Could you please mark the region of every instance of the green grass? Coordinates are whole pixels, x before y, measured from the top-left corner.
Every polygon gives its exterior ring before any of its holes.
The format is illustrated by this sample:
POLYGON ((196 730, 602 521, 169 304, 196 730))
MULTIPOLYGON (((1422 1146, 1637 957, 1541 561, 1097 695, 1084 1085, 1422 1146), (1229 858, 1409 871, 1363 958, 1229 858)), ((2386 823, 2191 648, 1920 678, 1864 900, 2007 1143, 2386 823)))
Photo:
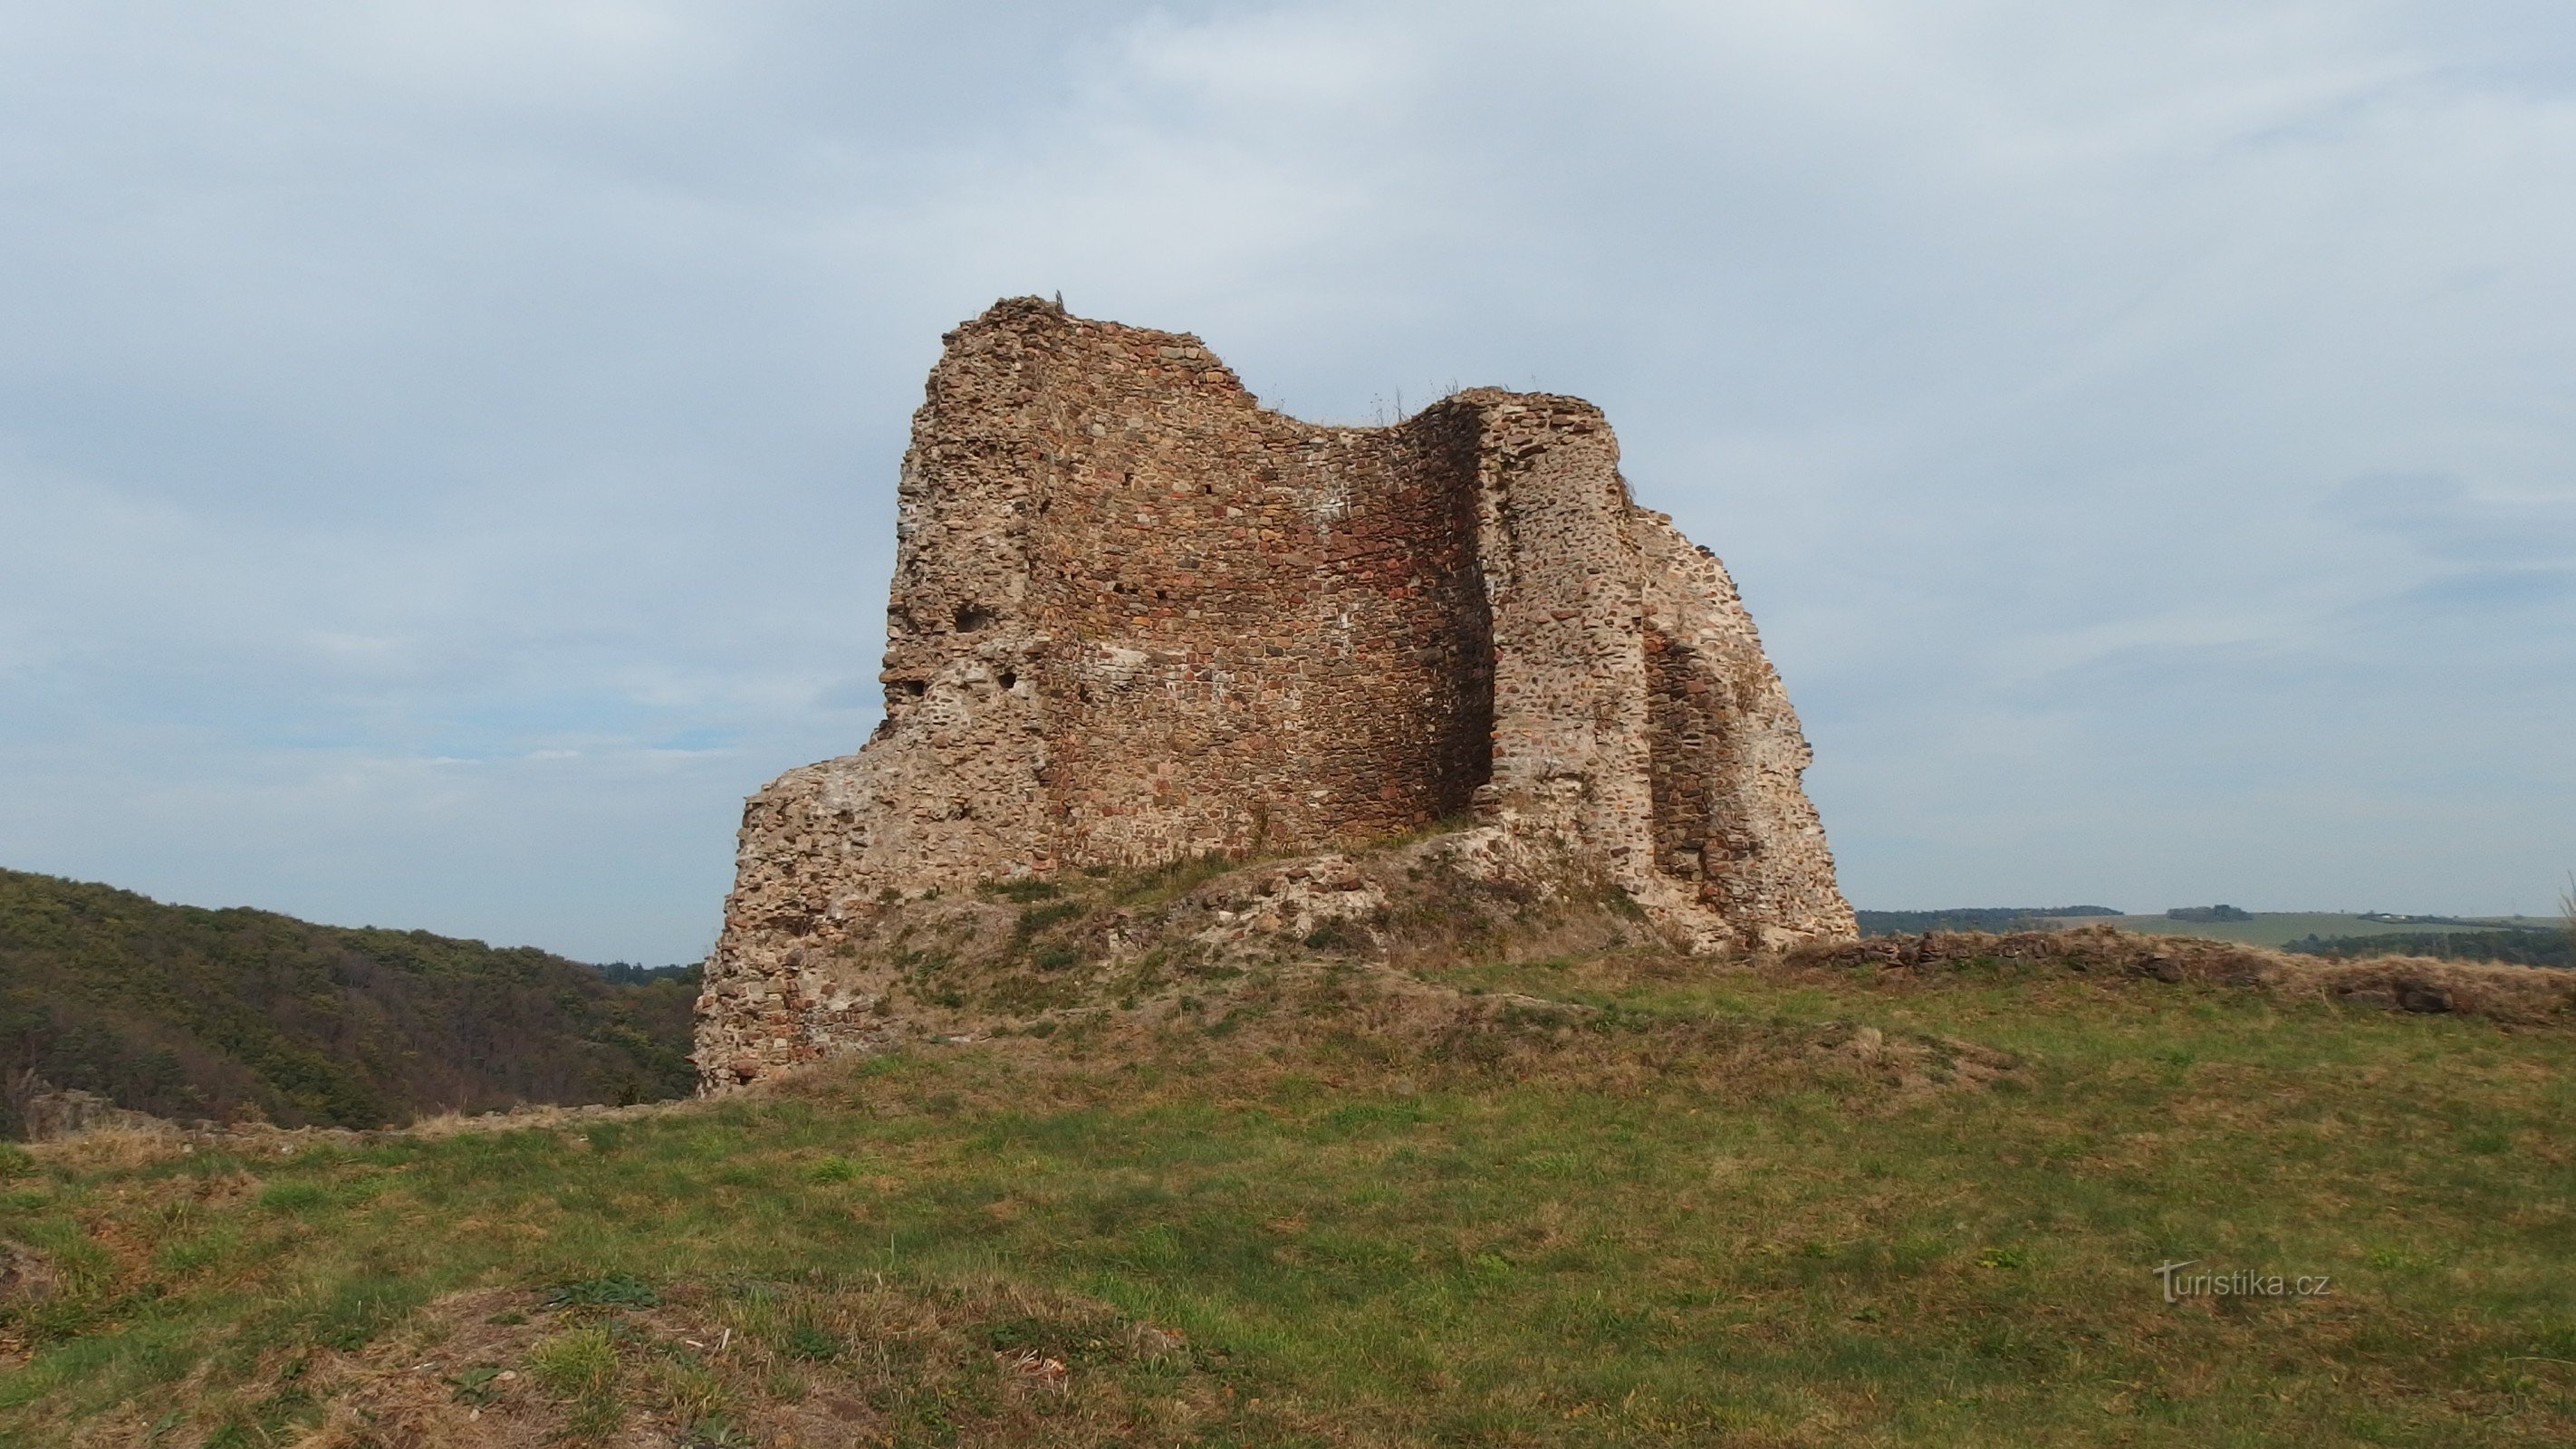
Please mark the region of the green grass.
POLYGON ((2481 918, 2473 925, 2373 920, 2354 913, 2320 912, 2254 912, 2250 921, 2177 921, 2160 914, 2104 917, 2067 918, 2058 924, 2070 926, 2101 924, 2145 934, 2185 936, 2276 948, 2306 937, 2364 937, 2411 934, 2438 935, 2486 928, 2551 929, 2558 924, 2552 919, 2520 917, 2481 918))
MULTIPOLYGON (((1252 1041, 1177 1028, 1134 1054, 1086 1046, 1081 1034, 873 1060, 779 1100, 745 1100, 590 1129, 404 1139, 257 1161, 214 1152, 80 1172, 55 1163, 7 1181, 6 1236, 46 1255, 65 1286, 7 1319, 35 1356, 0 1376, 0 1444, 56 1443, 104 1415, 179 1416, 173 1434, 318 1421, 321 1401, 279 1378, 282 1355, 361 1352, 458 1290, 520 1286, 561 1315, 512 1365, 603 1434, 605 1396, 642 1384, 701 1415, 854 1361, 866 1337, 821 1313, 762 1299, 772 1378, 730 1388, 614 1337, 617 1323, 718 1285, 893 1285, 925 1297, 992 1282, 1083 1298, 1185 1337, 1223 1383, 1186 1441, 1571 1445, 2564 1444, 2576 1425, 2576 1034, 2463 1019, 2354 1012, 2213 987, 2085 980, 2002 966, 1941 979, 1631 978, 1593 962, 1459 970, 1454 983, 1608 1009, 1531 1023, 1513 1050, 1485 1056, 1406 1048, 1329 1026, 1252 1041), (1893 1041, 1956 1037, 2020 1063, 1987 1085, 1896 1084, 1834 1052, 1785 1047, 1865 1023, 1893 1041), (2152 1268, 2184 1258, 2214 1269, 2332 1277, 2328 1297, 2161 1300, 2152 1268)), ((1047 1323, 994 1312, 971 1330, 994 1353, 1059 1352, 1047 1323)), ((1148 1369, 1073 1357, 1073 1377, 1148 1375, 1148 1369)), ((916 1413, 897 1442, 946 1442, 916 1413)))

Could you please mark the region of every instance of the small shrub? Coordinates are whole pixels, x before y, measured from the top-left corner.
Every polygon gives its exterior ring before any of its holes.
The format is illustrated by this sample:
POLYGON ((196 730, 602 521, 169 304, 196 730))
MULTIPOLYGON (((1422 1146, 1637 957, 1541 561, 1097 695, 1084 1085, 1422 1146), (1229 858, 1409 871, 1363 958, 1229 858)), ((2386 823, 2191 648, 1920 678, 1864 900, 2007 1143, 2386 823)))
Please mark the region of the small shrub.
POLYGON ((983 1336, 986 1346, 997 1353, 1030 1352, 1052 1353, 1059 1349, 1065 1336, 1062 1326, 1041 1317, 1022 1315, 996 1321, 985 1326, 983 1336))
POLYGON ((1196 857, 1130 876, 1114 889, 1112 898, 1122 904, 1151 905, 1175 898, 1241 865, 1243 861, 1220 852, 1210 851, 1196 857))
POLYGON ((1053 899, 1060 895, 1060 888, 1052 882, 1035 879, 988 882, 980 890, 994 897, 1022 904, 1053 899))
POLYGON ((782 1350, 792 1358, 813 1362, 829 1361, 841 1352, 843 1345, 838 1335, 809 1319, 801 1319, 790 1327, 781 1344, 782 1350))
POLYGON ((497 1380, 501 1370, 497 1365, 483 1364, 467 1368, 446 1381, 456 1402, 478 1407, 490 1404, 499 1397, 503 1386, 497 1380))
POLYGON ((858 1165, 847 1157, 835 1154, 822 1158, 808 1169, 807 1176, 811 1182, 822 1185, 846 1183, 860 1175, 858 1165))
POLYGON ((687 1427, 696 1442, 741 1442, 713 1437, 731 1430, 726 1416, 733 1406, 732 1396, 723 1380, 703 1364, 666 1361, 655 1368, 655 1389, 664 1409, 676 1420, 687 1427))
POLYGON ((1014 928, 1014 935, 1017 941, 1025 943, 1051 926, 1083 915, 1086 908, 1078 902, 1062 901, 1046 905, 1033 907, 1022 912, 1014 928))
POLYGON ((1358 923, 1346 920, 1333 920, 1320 925, 1303 937, 1303 944, 1311 950, 1364 951, 1371 945, 1370 933, 1358 923))
POLYGON ((531 1374, 541 1386, 563 1398, 602 1399, 613 1386, 617 1368, 615 1343, 604 1328, 590 1327, 570 1331, 535 1344, 527 1353, 531 1374))

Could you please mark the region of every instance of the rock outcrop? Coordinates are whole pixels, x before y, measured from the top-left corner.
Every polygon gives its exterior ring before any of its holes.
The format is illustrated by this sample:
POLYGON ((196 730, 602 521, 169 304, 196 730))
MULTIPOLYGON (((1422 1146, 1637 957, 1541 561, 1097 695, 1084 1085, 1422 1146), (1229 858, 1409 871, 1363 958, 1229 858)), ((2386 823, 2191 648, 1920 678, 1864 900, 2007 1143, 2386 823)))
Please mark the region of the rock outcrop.
POLYGON ((1039 299, 1008 299, 946 337, 902 470, 881 725, 857 754, 789 771, 748 803, 736 878, 699 1011, 698 1062, 715 1089, 833 1046, 831 1020, 817 1010, 822 959, 885 902, 990 879, 1320 847, 1450 823, 1487 832, 1515 868, 1584 870, 1627 893, 1663 930, 1694 950, 1773 947, 1854 932, 1819 821, 1799 782, 1810 751, 1732 583, 1716 558, 1630 499, 1600 410, 1574 397, 1470 389, 1388 428, 1320 427, 1266 411, 1196 338, 1076 318, 1039 299))

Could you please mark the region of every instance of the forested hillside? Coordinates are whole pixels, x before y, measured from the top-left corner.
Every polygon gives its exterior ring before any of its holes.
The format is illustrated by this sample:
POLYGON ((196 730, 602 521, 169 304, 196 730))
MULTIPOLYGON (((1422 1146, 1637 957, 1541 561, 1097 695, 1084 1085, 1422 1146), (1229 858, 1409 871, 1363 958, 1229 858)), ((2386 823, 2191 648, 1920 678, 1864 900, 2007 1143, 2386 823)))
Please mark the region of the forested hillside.
POLYGON ((125 1107, 179 1119, 228 1119, 256 1113, 284 1125, 376 1126, 442 1110, 483 1110, 527 1102, 633 1101, 686 1094, 694 1080, 686 1058, 695 973, 604 971, 532 948, 503 948, 421 932, 327 927, 264 911, 164 905, 122 889, 0 870, 0 1087, 0 1133, 18 1135, 18 1110, 34 1082, 98 1092, 125 1107))

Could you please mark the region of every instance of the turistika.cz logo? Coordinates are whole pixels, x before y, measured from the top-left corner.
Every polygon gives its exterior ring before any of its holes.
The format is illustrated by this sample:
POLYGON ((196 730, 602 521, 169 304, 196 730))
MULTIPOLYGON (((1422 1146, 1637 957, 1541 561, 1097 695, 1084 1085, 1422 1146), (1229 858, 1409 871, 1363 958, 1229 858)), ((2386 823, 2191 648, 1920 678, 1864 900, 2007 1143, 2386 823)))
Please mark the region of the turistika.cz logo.
POLYGON ((2332 1292, 2330 1275, 2300 1275, 2295 1277, 2242 1270, 2188 1274, 2181 1270, 2196 1266, 2201 1260, 2162 1263, 2151 1271, 2160 1279, 2165 1303, 2173 1304, 2192 1297, 2304 1297, 2327 1296, 2332 1292))

